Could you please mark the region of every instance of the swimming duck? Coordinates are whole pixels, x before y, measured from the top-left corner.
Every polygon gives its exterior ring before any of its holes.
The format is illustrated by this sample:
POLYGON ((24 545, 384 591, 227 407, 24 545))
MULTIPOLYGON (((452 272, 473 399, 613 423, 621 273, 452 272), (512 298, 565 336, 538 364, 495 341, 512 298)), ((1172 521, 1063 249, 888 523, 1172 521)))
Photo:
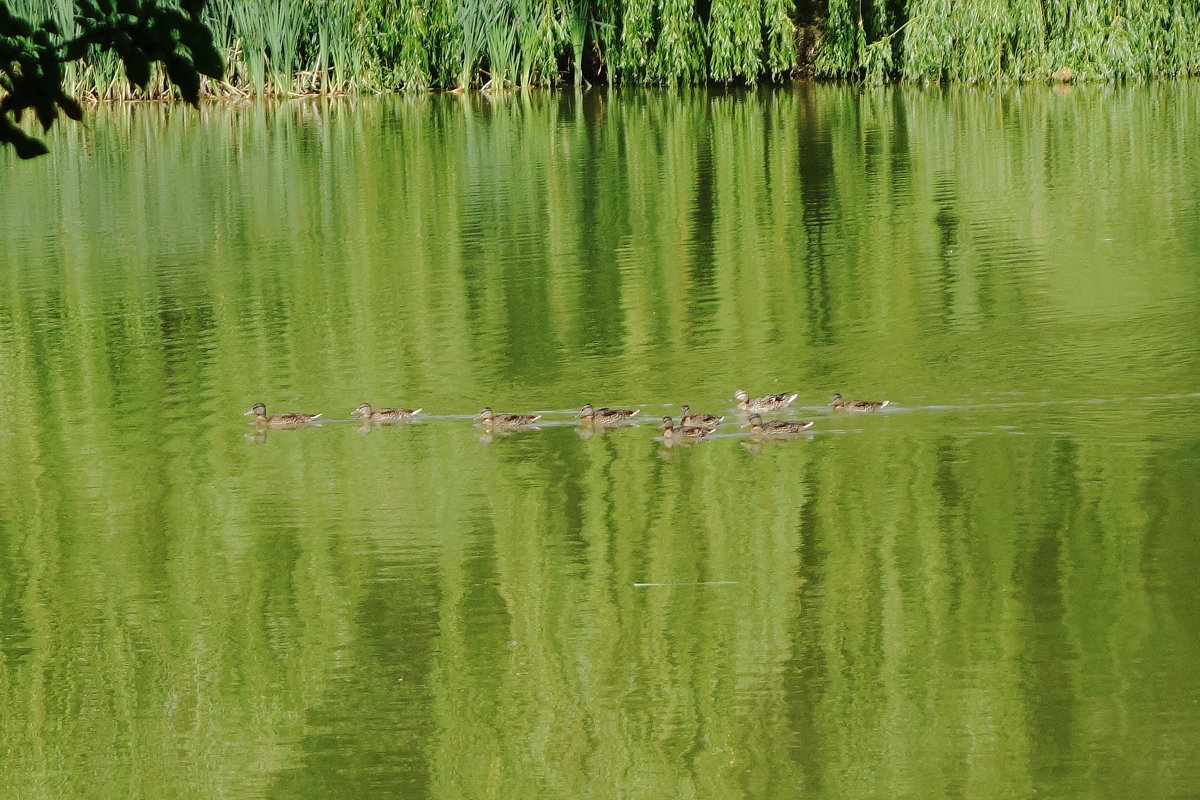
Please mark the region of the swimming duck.
POLYGON ((699 427, 716 428, 724 419, 724 417, 710 414, 691 414, 689 405, 683 405, 680 410, 681 416, 681 425, 687 427, 699 427))
POLYGON ((318 419, 323 414, 283 413, 267 416, 265 404, 257 403, 242 415, 255 417, 255 423, 260 426, 280 428, 296 427, 310 423, 318 419))
POLYGON ((640 409, 629 410, 625 409, 615 409, 603 408, 595 409, 589 404, 585 404, 580 409, 576 416, 582 420, 596 424, 614 424, 630 420, 640 413, 640 409))
POLYGON ((751 399, 745 390, 740 389, 735 392, 733 399, 737 402, 737 408, 742 411, 772 411, 786 408, 798 397, 798 393, 769 395, 751 399))
POLYGON ((692 440, 698 440, 714 432, 715 428, 705 427, 687 426, 675 427, 672 417, 667 416, 662 419, 660 426, 664 439, 669 440, 675 439, 692 440))
POLYGON ((475 417, 484 427, 513 428, 531 424, 540 419, 542 415, 510 414, 494 414, 490 407, 484 407, 475 417))
POLYGON ((743 427, 751 427, 751 433, 757 436, 795 434, 802 432, 813 426, 813 421, 776 421, 764 422, 759 414, 752 414, 743 427))
POLYGON ((846 411, 863 413, 876 411, 883 408, 888 405, 890 401, 860 401, 844 402, 841 393, 836 393, 831 399, 829 403, 835 411, 846 411))
POLYGON ((409 420, 424 409, 385 409, 373 410, 371 405, 367 403, 362 403, 352 412, 353 416, 361 417, 364 421, 381 422, 396 422, 409 420))

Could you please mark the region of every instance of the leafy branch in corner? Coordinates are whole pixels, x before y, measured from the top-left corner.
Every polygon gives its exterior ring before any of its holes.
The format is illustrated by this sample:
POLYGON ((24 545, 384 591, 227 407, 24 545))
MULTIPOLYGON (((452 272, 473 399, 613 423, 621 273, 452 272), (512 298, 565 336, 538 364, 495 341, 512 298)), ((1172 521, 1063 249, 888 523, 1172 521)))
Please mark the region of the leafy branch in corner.
POLYGON ((220 81, 224 73, 224 63, 214 43, 212 32, 200 19, 206 0, 180 0, 178 6, 161 4, 158 0, 76 0, 75 21, 80 33, 67 40, 52 19, 37 25, 11 12, 6 1, 0 0, 0 144, 11 144, 19 157, 26 160, 49 152, 42 141, 27 134, 18 125, 26 112, 33 111, 44 132, 50 129, 60 112, 76 122, 82 120, 83 108, 64 88, 63 65, 84 59, 91 50, 113 51, 123 64, 129 83, 145 91, 151 79, 152 65, 161 62, 170 83, 177 87, 183 99, 194 106, 198 104, 201 74, 220 81))

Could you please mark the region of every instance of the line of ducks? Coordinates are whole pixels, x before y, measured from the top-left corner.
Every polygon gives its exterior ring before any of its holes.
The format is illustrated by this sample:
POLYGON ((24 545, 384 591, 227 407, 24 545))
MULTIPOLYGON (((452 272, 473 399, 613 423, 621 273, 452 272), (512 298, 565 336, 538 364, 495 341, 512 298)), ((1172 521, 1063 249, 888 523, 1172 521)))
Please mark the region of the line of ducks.
MULTIPOLYGON (((749 414, 743 427, 749 427, 753 436, 777 436, 798 434, 813 427, 812 421, 763 420, 760 414, 786 409, 798 398, 799 393, 767 395, 753 398, 744 390, 739 389, 733 396, 738 411, 749 414)), ((672 416, 664 416, 659 425, 664 440, 697 441, 713 433, 726 417, 710 414, 692 414, 689 405, 682 405, 680 423, 677 427, 672 416)), ((543 417, 539 414, 494 413, 490 407, 485 407, 474 417, 486 432, 497 431, 510 432, 531 426, 543 417)), ((256 425, 262 428, 299 428, 317 421, 323 415, 290 412, 268 415, 264 404, 257 403, 243 415, 254 416, 256 425)), ((591 426, 614 427, 633 421, 641 409, 593 408, 592 404, 584 404, 574 416, 591 426)), ((370 404, 362 403, 351 414, 366 423, 394 424, 409 421, 424 409, 374 409, 370 404)), ((836 411, 868 413, 884 408, 890 401, 844 401, 839 392, 828 403, 836 411)))

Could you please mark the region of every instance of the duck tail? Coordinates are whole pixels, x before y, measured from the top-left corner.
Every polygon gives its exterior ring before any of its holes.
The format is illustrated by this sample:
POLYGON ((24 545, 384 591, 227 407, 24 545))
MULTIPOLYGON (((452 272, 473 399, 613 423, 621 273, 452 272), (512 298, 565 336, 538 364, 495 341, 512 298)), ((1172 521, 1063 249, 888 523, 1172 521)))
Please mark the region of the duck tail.
POLYGON ((323 416, 323 412, 315 414, 309 416, 310 420, 314 420, 319 418, 323 416))
POLYGON ((889 405, 890 401, 886 400, 880 403, 880 409, 889 405))
POLYGON ((635 409, 630 413, 629 417, 632 418, 637 416, 641 411, 640 407, 639 409, 635 409))

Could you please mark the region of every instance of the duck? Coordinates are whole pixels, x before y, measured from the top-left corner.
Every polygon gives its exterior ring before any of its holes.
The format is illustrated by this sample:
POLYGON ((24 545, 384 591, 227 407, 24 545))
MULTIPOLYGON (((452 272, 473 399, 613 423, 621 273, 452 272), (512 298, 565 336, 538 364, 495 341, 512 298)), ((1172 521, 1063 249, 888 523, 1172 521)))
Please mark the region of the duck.
POLYGON ((678 439, 695 441, 703 438, 714 432, 715 428, 692 426, 687 426, 675 427, 673 419, 668 416, 662 418, 660 425, 664 439, 669 440, 678 439))
POLYGON ((320 418, 323 414, 289 413, 281 413, 268 416, 266 412, 266 406, 262 403, 256 403, 247 411, 242 416, 255 416, 255 422, 258 426, 281 428, 296 427, 308 424, 320 418))
POLYGON ((490 407, 485 407, 474 417, 486 428, 492 427, 503 428, 514 428, 531 424, 540 419, 542 415, 514 414, 507 413, 503 414, 494 414, 490 407))
POLYGON ((742 411, 772 411, 784 409, 788 406, 798 397, 798 393, 788 394, 774 394, 751 399, 745 390, 740 389, 735 392, 733 399, 737 402, 737 408, 742 411))
POLYGON ((371 405, 367 403, 362 403, 352 412, 353 416, 361 417, 364 421, 377 422, 393 422, 406 421, 420 413, 424 409, 385 409, 373 410, 371 405))
POLYGON ((576 415, 579 419, 596 424, 614 424, 630 420, 639 413, 641 409, 617 409, 603 408, 595 409, 589 404, 584 404, 576 415))
POLYGON ((710 414, 691 414, 689 405, 683 405, 680 410, 681 416, 681 425, 685 427, 699 427, 716 428, 724 419, 724 417, 710 414))
POLYGON ((841 393, 835 393, 828 404, 836 411, 846 411, 864 413, 874 412, 887 406, 891 402, 887 400, 881 401, 858 401, 844 402, 841 393))
POLYGON ((783 435, 800 433, 812 427, 814 423, 810 421, 776 421, 764 422, 759 414, 752 414, 743 427, 751 427, 751 433, 756 436, 769 435, 783 435))

